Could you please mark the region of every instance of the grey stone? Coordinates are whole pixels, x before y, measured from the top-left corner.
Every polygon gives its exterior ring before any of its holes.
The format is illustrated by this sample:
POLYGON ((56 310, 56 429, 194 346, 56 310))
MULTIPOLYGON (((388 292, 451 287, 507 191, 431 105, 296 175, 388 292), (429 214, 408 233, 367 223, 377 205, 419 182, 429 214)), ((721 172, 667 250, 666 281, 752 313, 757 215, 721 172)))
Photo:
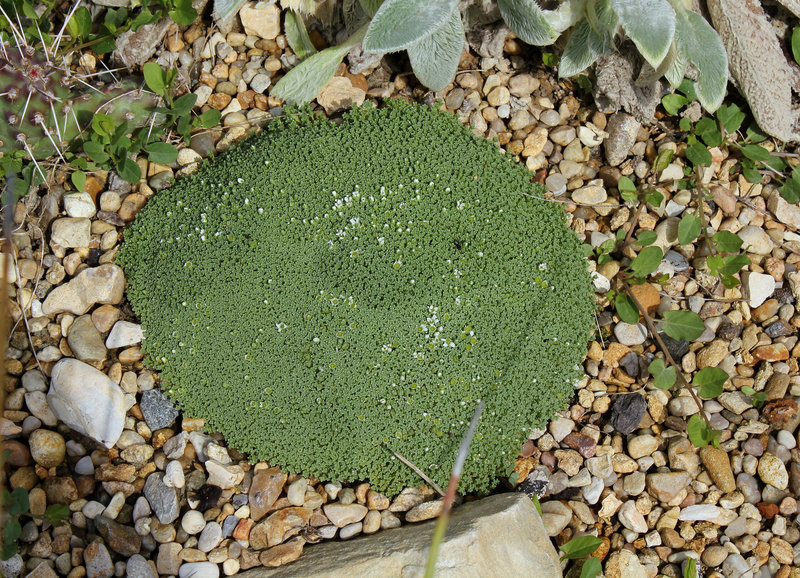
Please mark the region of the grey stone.
POLYGON ((178 497, 175 489, 167 486, 163 480, 164 473, 160 472, 155 472, 148 477, 143 490, 144 495, 151 507, 153 512, 162 524, 170 524, 177 519, 180 512, 180 507, 178 497))
POLYGON ((152 389, 142 393, 140 401, 140 407, 143 416, 148 426, 153 431, 167 427, 173 423, 178 416, 178 411, 170 400, 166 398, 162 391, 158 389, 152 389))
POLYGON ((140 578, 158 578, 158 575, 152 566, 144 557, 139 554, 135 554, 128 559, 126 565, 126 575, 128 576, 140 578))
MULTIPOLYGON (((460 506, 453 511, 447 533, 441 546, 436 574, 439 578, 530 576, 560 578, 562 574, 556 552, 545 531, 541 519, 530 499, 518 492, 493 496, 460 506)), ((435 520, 369 536, 357 538, 345 543, 326 543, 307 550, 299 560, 285 567, 252 569, 240 575, 247 578, 294 577, 337 578, 341 576, 423 576, 435 520)))
POLYGON ((119 35, 115 40, 116 48, 112 56, 116 61, 121 62, 128 68, 132 67, 148 60, 158 48, 172 23, 171 19, 163 18, 156 22, 144 25, 136 31, 128 30, 119 35))
POLYGON ((606 130, 609 134, 608 138, 604 142, 605 153, 608 164, 612 166, 617 166, 624 161, 634 143, 641 124, 632 116, 623 112, 616 112, 609 118, 606 130))

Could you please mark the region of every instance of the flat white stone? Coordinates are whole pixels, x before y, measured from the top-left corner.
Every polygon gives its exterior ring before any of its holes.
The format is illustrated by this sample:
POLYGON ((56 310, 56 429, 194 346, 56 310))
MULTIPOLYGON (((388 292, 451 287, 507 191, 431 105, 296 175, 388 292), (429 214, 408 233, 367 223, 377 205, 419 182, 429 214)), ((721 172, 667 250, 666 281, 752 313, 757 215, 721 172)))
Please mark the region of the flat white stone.
POLYGON ((104 374, 88 364, 72 358, 65 358, 56 363, 52 370, 50 388, 46 399, 58 419, 74 430, 90 437, 108 448, 112 448, 120 436, 124 426, 126 410, 125 398, 122 389, 104 374))
POLYGON ((753 272, 745 273, 745 286, 748 297, 748 303, 751 308, 756 308, 765 302, 775 290, 775 280, 771 275, 753 272))
POLYGON ((127 321, 117 321, 112 328, 105 343, 106 348, 111 349, 127 347, 140 343, 144 336, 141 325, 132 323, 127 321))

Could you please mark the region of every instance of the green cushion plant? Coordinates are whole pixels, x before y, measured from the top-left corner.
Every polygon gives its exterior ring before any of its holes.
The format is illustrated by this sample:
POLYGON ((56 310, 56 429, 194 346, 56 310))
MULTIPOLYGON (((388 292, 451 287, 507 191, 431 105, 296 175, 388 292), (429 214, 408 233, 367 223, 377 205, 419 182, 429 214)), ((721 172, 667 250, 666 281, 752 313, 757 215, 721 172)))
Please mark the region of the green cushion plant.
POLYGON ((499 476, 507 475, 530 428, 544 425, 571 398, 592 326, 594 303, 579 240, 567 227, 559 205, 534 199, 542 191, 525 168, 514 163, 491 142, 474 136, 449 113, 394 100, 382 109, 367 107, 351 110, 340 123, 306 113, 290 114, 151 199, 126 233, 119 259, 129 279, 128 297, 146 332, 143 347, 151 365, 160 371, 163 389, 188 415, 205 417, 208 428, 222 433, 233 447, 290 471, 332 480, 370 480, 375 489, 390 494, 421 480, 392 454, 399 453, 441 485, 445 485, 462 436, 479 400, 486 404, 461 481, 464 492, 489 492, 499 476))

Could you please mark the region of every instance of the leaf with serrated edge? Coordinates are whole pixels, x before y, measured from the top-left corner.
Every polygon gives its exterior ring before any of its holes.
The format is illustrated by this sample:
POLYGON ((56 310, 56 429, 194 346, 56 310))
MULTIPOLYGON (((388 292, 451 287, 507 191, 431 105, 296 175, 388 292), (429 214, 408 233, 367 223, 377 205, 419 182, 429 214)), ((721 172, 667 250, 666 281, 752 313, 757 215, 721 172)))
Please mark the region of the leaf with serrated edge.
POLYGON ((537 46, 549 46, 556 40, 558 34, 548 21, 544 12, 533 0, 498 0, 498 7, 503 18, 506 23, 520 39, 529 44, 537 46))
POLYGON ((450 16, 453 9, 457 4, 457 0, 385 0, 372 19, 364 38, 363 47, 365 53, 386 53, 400 51, 408 48, 441 27, 450 16))
POLYGON ((453 79, 457 70, 464 45, 464 34, 459 8, 455 7, 450 16, 443 26, 430 35, 407 49, 410 62, 414 73, 421 82, 432 91, 438 91, 444 89, 453 79))
POLYGON ((628 37, 633 41, 642 55, 653 67, 657 68, 666 56, 675 34, 675 13, 667 0, 610 0, 611 5, 628 37))
POLYGON ((675 41, 680 55, 694 65, 698 72, 698 77, 695 87, 698 99, 706 110, 713 112, 719 108, 726 93, 728 77, 728 62, 724 46, 719 36, 711 25, 700 15, 690 10, 678 9, 676 16, 676 22, 675 41))
POLYGON ((352 47, 360 41, 366 31, 367 23, 362 28, 341 45, 329 48, 315 54, 294 68, 277 82, 271 92, 272 96, 294 104, 306 104, 316 97, 324 86, 333 76, 339 64, 352 47))

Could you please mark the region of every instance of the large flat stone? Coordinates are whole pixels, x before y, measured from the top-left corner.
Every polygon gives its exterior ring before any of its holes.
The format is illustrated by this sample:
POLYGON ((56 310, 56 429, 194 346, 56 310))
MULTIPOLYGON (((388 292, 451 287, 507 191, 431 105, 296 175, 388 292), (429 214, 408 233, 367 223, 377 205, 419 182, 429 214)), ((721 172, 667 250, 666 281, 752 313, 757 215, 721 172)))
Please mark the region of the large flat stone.
MULTIPOLYGON (((436 571, 437 578, 506 578, 510 576, 532 576, 545 578, 560 578, 562 574, 555 549, 530 498, 517 492, 493 496, 460 506, 453 511, 446 536, 441 546, 436 571)), ((435 520, 426 523, 411 525, 344 542, 331 542, 308 547, 297 561, 278 568, 256 568, 240 574, 248 578, 275 578, 290 577, 339 578, 343 576, 372 577, 399 577, 408 578, 423 576, 435 520)))

